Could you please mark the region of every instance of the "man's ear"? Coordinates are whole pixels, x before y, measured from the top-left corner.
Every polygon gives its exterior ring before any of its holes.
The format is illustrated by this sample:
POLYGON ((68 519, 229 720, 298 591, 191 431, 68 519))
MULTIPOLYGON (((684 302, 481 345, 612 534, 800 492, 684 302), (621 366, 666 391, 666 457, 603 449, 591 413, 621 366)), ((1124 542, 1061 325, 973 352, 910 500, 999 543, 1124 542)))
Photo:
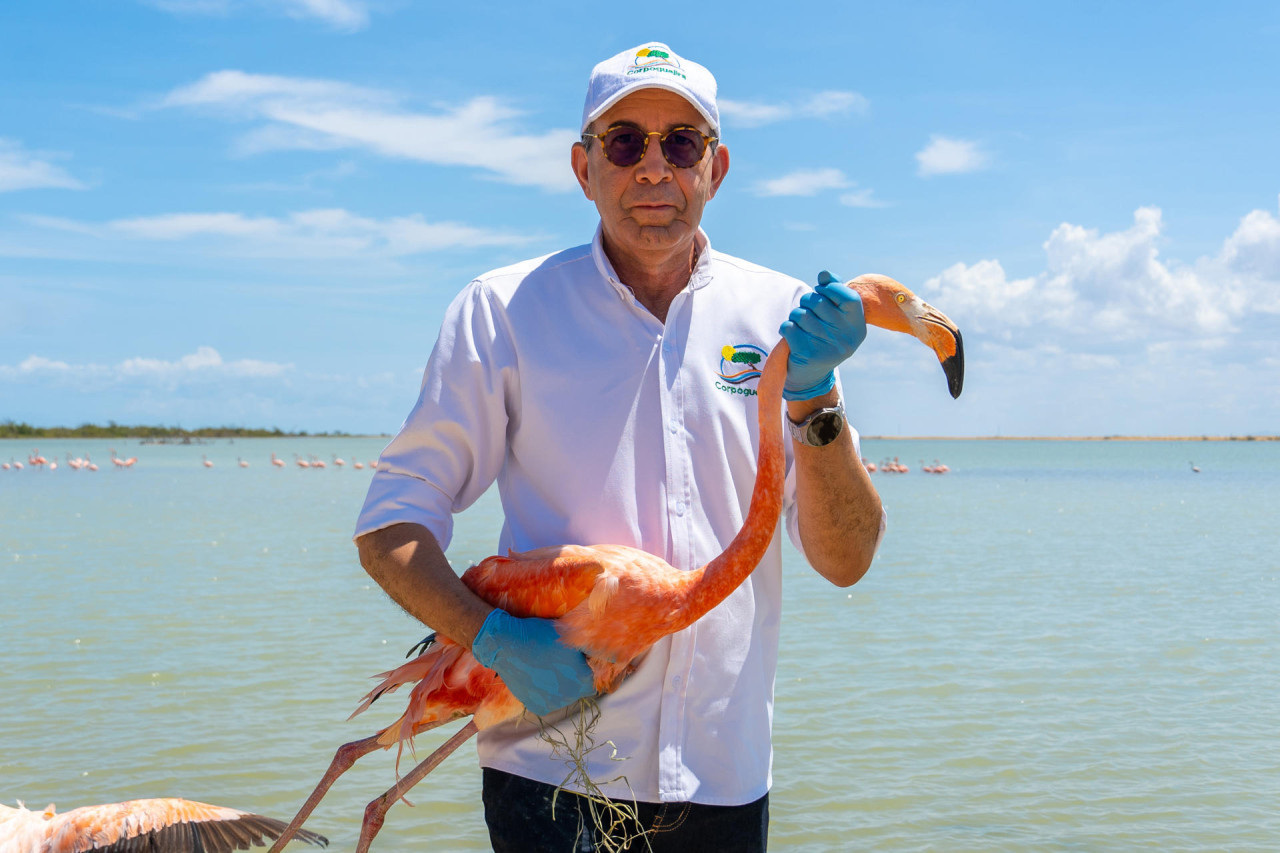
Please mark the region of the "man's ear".
POLYGON ((711 183, 711 188, 708 198, 713 198, 722 182, 728 173, 730 164, 729 152, 726 146, 719 143, 713 153, 711 183))
POLYGON ((571 149, 571 164, 575 175, 586 198, 594 201, 590 187, 589 178, 589 156, 583 143, 575 142, 571 149))

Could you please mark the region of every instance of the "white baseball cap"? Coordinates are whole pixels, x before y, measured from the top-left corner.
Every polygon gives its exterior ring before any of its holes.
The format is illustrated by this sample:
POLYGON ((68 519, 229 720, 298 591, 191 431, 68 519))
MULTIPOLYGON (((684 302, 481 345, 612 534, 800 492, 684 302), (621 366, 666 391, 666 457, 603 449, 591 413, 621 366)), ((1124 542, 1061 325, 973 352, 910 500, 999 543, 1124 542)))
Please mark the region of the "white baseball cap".
POLYGON ((596 65, 590 75, 582 119, 582 132, 586 132, 588 126, 622 98, 635 91, 646 88, 663 88, 679 94, 693 105, 710 124, 713 134, 719 134, 719 119, 716 101, 717 84, 714 77, 704 66, 680 57, 665 44, 658 42, 649 42, 622 52, 596 65))

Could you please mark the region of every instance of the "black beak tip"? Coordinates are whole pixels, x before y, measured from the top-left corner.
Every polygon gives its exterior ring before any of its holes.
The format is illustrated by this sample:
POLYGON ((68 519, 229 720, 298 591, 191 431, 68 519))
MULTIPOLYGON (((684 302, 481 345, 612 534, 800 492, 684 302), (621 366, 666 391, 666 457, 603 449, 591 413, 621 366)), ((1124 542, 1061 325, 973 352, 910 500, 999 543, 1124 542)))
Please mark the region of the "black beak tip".
POLYGON ((956 347, 955 354, 942 361, 942 366, 947 379, 950 393, 953 398, 958 398, 962 392, 964 377, 964 360, 962 336, 958 330, 954 332, 956 347))

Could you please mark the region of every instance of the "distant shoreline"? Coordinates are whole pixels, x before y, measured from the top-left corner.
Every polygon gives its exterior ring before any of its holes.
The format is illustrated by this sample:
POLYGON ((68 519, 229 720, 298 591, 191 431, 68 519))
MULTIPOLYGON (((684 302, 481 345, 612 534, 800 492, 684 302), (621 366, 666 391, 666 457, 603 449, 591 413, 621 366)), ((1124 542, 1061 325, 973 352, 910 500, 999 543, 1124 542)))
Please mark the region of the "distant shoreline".
MULTIPOLYGON (((81 439, 137 439, 149 443, 202 443, 211 440, 245 438, 329 438, 337 439, 389 438, 389 434, 355 434, 338 431, 331 432, 283 431, 277 428, 265 429, 234 427, 207 427, 188 430, 179 427, 106 425, 85 424, 78 427, 35 427, 11 421, 0 421, 0 439, 23 440, 76 438, 81 439)), ((1230 435, 1170 436, 1133 435, 1079 436, 1020 436, 1016 435, 960 436, 931 435, 927 436, 881 435, 863 434, 862 440, 911 441, 1071 441, 1094 442, 1120 441, 1163 442, 1261 442, 1280 441, 1280 435, 1230 435)))
POLYGON ((1280 441, 1279 435, 1212 436, 1127 436, 1123 435, 1103 436, 907 436, 885 435, 860 435, 861 439, 891 440, 898 441, 953 441, 957 440, 972 441, 1093 441, 1097 442, 1114 441, 1178 442, 1231 442, 1280 441))
POLYGON ((11 421, 0 421, 0 439, 26 440, 75 438, 80 439, 138 439, 156 443, 189 443, 220 439, 254 438, 380 438, 386 435, 353 434, 341 431, 328 432, 284 431, 278 428, 264 429, 222 426, 187 429, 177 427, 126 425, 111 423, 104 425, 86 424, 76 427, 37 427, 24 423, 11 421))

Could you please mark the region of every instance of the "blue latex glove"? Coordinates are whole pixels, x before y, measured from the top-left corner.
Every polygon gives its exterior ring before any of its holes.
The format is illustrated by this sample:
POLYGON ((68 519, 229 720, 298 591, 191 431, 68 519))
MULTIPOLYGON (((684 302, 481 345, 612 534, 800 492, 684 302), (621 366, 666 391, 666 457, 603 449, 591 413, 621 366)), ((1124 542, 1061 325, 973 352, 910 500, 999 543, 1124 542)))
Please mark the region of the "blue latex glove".
POLYGON ((541 618, 520 618, 495 608, 483 623, 472 644, 472 653, 481 664, 495 671, 517 699, 536 715, 544 716, 581 698, 595 694, 592 672, 583 653, 562 643, 552 621, 541 618))
POLYGON ((842 284, 826 270, 819 273, 817 289, 805 295, 780 328, 781 336, 788 341, 791 350, 783 396, 787 400, 806 400, 829 392, 835 385, 835 368, 852 354, 866 337, 867 330, 860 296, 856 292, 842 284))

